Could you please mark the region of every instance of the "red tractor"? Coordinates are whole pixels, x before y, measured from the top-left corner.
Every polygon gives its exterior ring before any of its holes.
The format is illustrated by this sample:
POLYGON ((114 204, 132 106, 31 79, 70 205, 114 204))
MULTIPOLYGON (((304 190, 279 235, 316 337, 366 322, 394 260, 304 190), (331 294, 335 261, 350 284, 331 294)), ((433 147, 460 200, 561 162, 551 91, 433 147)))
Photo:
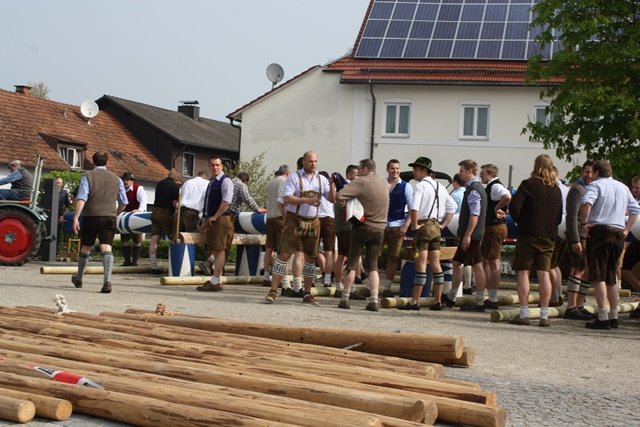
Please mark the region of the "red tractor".
POLYGON ((41 243, 46 235, 46 225, 47 215, 42 209, 36 206, 43 161, 42 157, 38 156, 34 176, 34 182, 30 200, 0 200, 0 265, 20 266, 32 259, 39 251, 41 243))

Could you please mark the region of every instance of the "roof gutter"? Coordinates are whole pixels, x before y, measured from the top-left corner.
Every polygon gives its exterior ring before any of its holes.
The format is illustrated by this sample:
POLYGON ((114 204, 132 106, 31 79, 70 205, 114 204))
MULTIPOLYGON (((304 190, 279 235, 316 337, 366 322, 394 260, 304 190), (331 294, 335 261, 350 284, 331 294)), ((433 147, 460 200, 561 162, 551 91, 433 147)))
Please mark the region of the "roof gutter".
POLYGON ((376 119, 375 115, 377 102, 373 89, 373 83, 369 80, 369 90, 371 95, 372 101, 371 125, 370 148, 370 159, 374 160, 374 151, 375 129, 375 119, 376 119))

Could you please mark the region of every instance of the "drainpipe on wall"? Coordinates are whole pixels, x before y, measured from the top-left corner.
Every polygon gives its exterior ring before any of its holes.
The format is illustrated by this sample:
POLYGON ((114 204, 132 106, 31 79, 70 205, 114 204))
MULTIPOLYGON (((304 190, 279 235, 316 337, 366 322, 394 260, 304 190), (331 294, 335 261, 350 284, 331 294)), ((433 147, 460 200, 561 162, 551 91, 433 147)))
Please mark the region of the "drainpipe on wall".
MULTIPOLYGON (((234 124, 234 119, 230 117, 229 116, 230 125, 233 127, 238 129, 239 130, 239 134, 238 151, 238 161, 240 160, 241 144, 241 138, 242 128, 240 125, 234 124)), ((239 120, 238 123, 241 123, 239 120)))
POLYGON ((371 145, 370 150, 370 159, 374 159, 374 149, 375 121, 376 103, 376 99, 375 95, 373 91, 373 85, 370 80, 369 84, 369 88, 372 99, 371 133, 370 142, 371 145))

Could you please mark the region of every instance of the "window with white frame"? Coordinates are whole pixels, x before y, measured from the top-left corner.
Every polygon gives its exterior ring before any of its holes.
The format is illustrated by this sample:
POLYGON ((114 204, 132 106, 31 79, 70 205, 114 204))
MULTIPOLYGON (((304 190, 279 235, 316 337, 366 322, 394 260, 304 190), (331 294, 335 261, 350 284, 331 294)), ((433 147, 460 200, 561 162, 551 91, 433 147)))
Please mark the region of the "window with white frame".
POLYGON ((553 114, 547 112, 548 104, 535 104, 533 110, 533 122, 541 125, 548 126, 553 119, 553 114))
POLYGON ((196 175, 194 175, 195 165, 195 154, 186 152, 182 154, 183 156, 182 175, 186 177, 192 177, 196 175))
POLYGON ((489 120, 490 106, 485 104, 477 104, 461 104, 461 114, 462 118, 460 126, 460 138, 467 139, 478 139, 485 140, 489 138, 489 120))
POLYGON ((384 136, 400 136, 404 137, 409 136, 411 105, 408 103, 385 103, 385 112, 386 114, 385 119, 384 136))
POLYGON ((84 148, 65 146, 58 146, 58 152, 59 156, 73 169, 82 169, 84 157, 84 148))

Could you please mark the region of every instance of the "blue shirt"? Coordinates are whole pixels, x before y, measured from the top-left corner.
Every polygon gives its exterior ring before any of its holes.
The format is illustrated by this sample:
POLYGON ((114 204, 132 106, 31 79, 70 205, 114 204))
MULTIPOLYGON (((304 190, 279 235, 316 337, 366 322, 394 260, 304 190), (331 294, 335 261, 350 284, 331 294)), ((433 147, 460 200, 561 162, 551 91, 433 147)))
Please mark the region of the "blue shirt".
MULTIPOLYGON (((82 175, 78 189, 76 199, 85 201, 88 199, 89 191, 90 191, 88 179, 87 179, 86 175, 82 175)), ((128 204, 128 200, 125 189, 123 181, 120 178, 119 181, 118 204, 120 205, 124 205, 128 204)), ((95 169, 106 169, 106 166, 96 166, 95 169)))
POLYGON ((640 214, 640 206, 631 193, 628 187, 610 177, 608 178, 600 178, 594 181, 586 187, 586 192, 582 199, 582 203, 590 204, 591 208, 587 222, 596 225, 604 225, 624 229, 626 212, 630 215, 636 215, 640 214))
POLYGON ((0 185, 8 184, 19 180, 23 177, 19 169, 18 169, 16 170, 0 180, 0 185))
MULTIPOLYGON (((475 190, 470 190, 467 200, 470 210, 470 215, 475 216, 480 216, 481 210, 481 202, 482 196, 475 190)), ((476 177, 474 177, 465 184, 468 186, 475 182, 479 182, 479 179, 476 177)))
POLYGON ((455 213, 460 213, 462 203, 465 191, 465 187, 460 187, 457 189, 453 190, 450 194, 457 206, 455 213))

